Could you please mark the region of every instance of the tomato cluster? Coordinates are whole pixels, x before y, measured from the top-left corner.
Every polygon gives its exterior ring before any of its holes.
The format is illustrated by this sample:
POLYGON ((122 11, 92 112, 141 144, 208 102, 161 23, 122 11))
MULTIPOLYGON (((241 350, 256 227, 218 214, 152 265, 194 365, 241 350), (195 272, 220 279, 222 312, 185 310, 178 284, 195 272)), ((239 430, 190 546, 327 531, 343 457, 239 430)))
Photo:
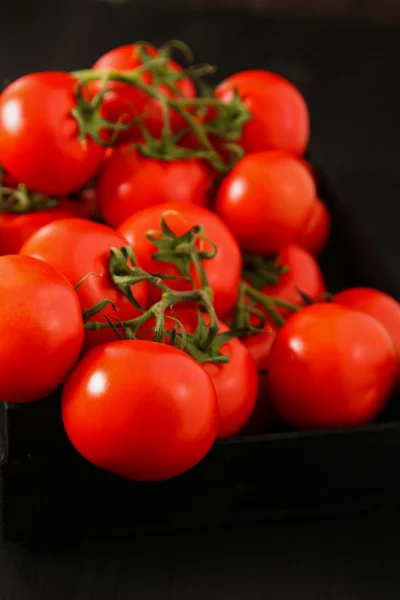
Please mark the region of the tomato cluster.
POLYGON ((322 199, 318 198, 314 172, 304 157, 309 135, 309 114, 302 94, 285 78, 266 71, 245 71, 232 75, 213 90, 202 79, 206 66, 182 67, 171 58, 176 41, 159 49, 140 43, 111 50, 90 69, 73 73, 51 72, 29 74, 8 86, 0 96, 0 359, 0 398, 6 402, 36 402, 62 386, 62 419, 71 442, 88 461, 121 476, 147 482, 171 478, 195 466, 208 452, 216 439, 271 431, 282 423, 298 429, 332 428, 369 423, 381 412, 399 380, 400 304, 377 289, 356 288, 329 295, 318 261, 330 234, 330 215, 322 199))

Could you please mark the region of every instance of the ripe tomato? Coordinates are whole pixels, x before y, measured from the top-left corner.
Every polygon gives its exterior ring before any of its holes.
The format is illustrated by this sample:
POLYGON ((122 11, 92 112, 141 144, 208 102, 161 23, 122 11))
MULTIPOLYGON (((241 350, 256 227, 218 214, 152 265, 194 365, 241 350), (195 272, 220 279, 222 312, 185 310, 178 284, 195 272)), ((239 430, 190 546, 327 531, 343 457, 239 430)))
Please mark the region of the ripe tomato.
POLYGON ((214 385, 205 370, 189 356, 174 347, 148 341, 129 340, 110 343, 96 348, 86 355, 69 377, 64 388, 62 400, 62 417, 67 434, 75 447, 87 460, 100 467, 121 476, 142 481, 158 481, 175 477, 196 465, 207 453, 215 440, 218 424, 218 410, 214 385))
POLYGON ((255 361, 258 372, 258 391, 256 404, 253 412, 250 418, 241 431, 244 435, 264 433, 272 428, 277 423, 277 415, 270 399, 268 377, 268 362, 271 349, 277 333, 277 326, 269 320, 265 326, 266 333, 259 333, 240 339, 255 361))
MULTIPOLYGON (((305 303, 299 292, 303 292, 312 300, 317 301, 326 291, 326 289, 322 273, 314 257, 302 248, 292 243, 284 249, 279 256, 279 264, 287 267, 288 271, 280 276, 277 284, 263 286, 261 290, 263 294, 284 300, 291 303, 303 306, 305 303)), ((285 318, 291 315, 293 311, 283 308, 277 308, 278 312, 285 318)))
POLYGON ((329 237, 331 225, 331 221, 329 213, 324 203, 317 198, 314 209, 309 219, 297 240, 297 243, 313 255, 317 256, 322 252, 325 247, 329 237))
POLYGON ((165 161, 143 157, 139 151, 127 147, 116 150, 101 173, 96 187, 99 209, 104 219, 110 226, 117 227, 127 218, 139 210, 158 204, 172 201, 196 204, 206 206, 208 202, 208 191, 212 183, 211 173, 207 166, 202 161, 195 159, 165 161))
POLYGON ((27 75, 19 79, 7 87, 0 96, 0 164, 16 179, 25 183, 29 188, 45 194, 59 196, 71 193, 81 188, 91 180, 97 172, 103 160, 104 150, 90 137, 86 137, 84 141, 79 140, 77 123, 71 114, 71 110, 76 107, 75 93, 77 82, 71 75, 61 72, 46 72, 27 75))
POLYGON ((17 254, 20 250, 22 246, 29 237, 42 227, 54 221, 71 217, 83 218, 88 219, 94 216, 95 212, 93 198, 87 195, 80 200, 71 200, 67 198, 60 198, 56 207, 24 213, 12 213, 6 212, 0 213, 0 255, 11 254, 17 254))
MULTIPOLYGON (((178 268, 171 264, 155 260, 152 257, 157 248, 146 237, 146 233, 150 230, 161 231, 160 221, 163 215, 167 224, 175 234, 181 235, 195 225, 203 225, 205 229, 205 235, 217 245, 218 250, 214 258, 201 261, 214 295, 214 304, 217 314, 221 317, 231 312, 235 307, 241 276, 242 261, 239 247, 235 239, 227 227, 218 216, 205 208, 191 204, 171 203, 154 206, 134 214, 119 226, 118 233, 123 236, 135 251, 139 263, 147 272, 169 275, 180 275, 178 268)), ((166 282, 175 290, 187 290, 193 287, 190 283, 181 279, 166 282)), ((159 291, 152 286, 149 291, 149 299, 152 304, 160 298, 159 291)), ((211 251, 213 246, 206 240, 199 240, 199 246, 205 251, 211 251)), ((191 275, 196 287, 200 287, 200 281, 196 271, 192 266, 191 275)))
MULTIPOLYGON (((239 339, 234 338, 221 346, 220 352, 229 356, 229 362, 220 364, 209 362, 204 363, 203 367, 210 376, 214 384, 216 390, 219 413, 218 438, 225 438, 233 436, 238 433, 248 420, 253 412, 257 395, 258 377, 255 361, 239 339)), ((186 332, 190 334, 195 332, 198 322, 197 312, 193 310, 178 310, 174 311, 173 315, 184 327, 186 332)), ((166 327, 171 330, 177 322, 166 319, 166 327)), ((228 331, 228 327, 223 323, 219 321, 220 333, 228 331)), ((208 315, 204 315, 204 321, 208 326, 209 322, 208 315)), ((182 328, 178 327, 178 333, 182 328)))
POLYGON ((72 286, 63 275, 52 266, 30 257, 12 255, 0 257, 0 328, 1 332, 0 353, 0 398, 4 401, 22 403, 38 400, 50 394, 61 384, 78 359, 84 336, 82 317, 78 299, 72 286))
MULTIPOLYGON (((64 219, 50 224, 37 231, 24 245, 21 250, 21 254, 33 256, 47 262, 60 270, 74 286, 87 274, 93 273, 76 291, 82 310, 87 309, 105 299, 111 300, 115 304, 117 311, 109 304, 101 313, 107 315, 112 319, 126 320, 137 317, 140 313, 113 284, 108 273, 108 264, 109 252, 112 247, 122 248, 127 242, 113 230, 105 225, 79 219, 64 219)), ((104 329, 97 331, 86 331, 83 351, 86 351, 96 345, 115 340, 115 333, 110 329, 104 329)), ((147 304, 147 289, 144 283, 134 284, 133 291, 134 295, 141 305, 147 304)), ((98 314, 90 320, 105 322, 105 318, 98 314)))
MULTIPOLYGON (((112 122, 129 122, 141 117, 141 123, 154 137, 159 138, 162 132, 164 123, 162 110, 158 100, 149 96, 143 91, 135 87, 119 82, 108 82, 107 91, 102 106, 102 116, 112 122)), ((96 70, 112 70, 123 73, 141 67, 143 63, 140 52, 141 47, 153 58, 159 57, 158 50, 150 45, 131 44, 111 50, 96 61, 92 68, 96 70)), ((187 77, 182 77, 174 82, 179 91, 179 96, 186 98, 194 98, 196 94, 196 89, 192 81, 187 77)), ((136 124, 121 133, 118 138, 119 142, 131 140, 142 136, 140 125, 136 124)), ((170 110, 171 131, 175 133, 185 126, 185 121, 176 111, 170 110)), ((167 84, 158 85, 158 91, 170 99, 178 97, 167 84)), ((174 77, 184 70, 173 60, 168 60, 168 70, 174 77)), ((154 85, 154 78, 149 70, 140 76, 140 81, 148 85, 154 85)), ((99 81, 91 83, 90 88, 92 94, 99 92, 103 84, 99 81)))
POLYGON ((216 88, 216 96, 224 102, 231 102, 236 91, 253 117, 244 125, 243 132, 239 143, 247 153, 255 152, 272 149, 282 150, 299 156, 303 154, 307 146, 309 137, 309 118, 307 106, 302 96, 295 86, 284 78, 276 74, 260 70, 250 70, 237 73, 229 77, 216 88))
POLYGON ((278 253, 285 246, 297 239, 314 210, 316 198, 316 189, 312 178, 300 161, 281 151, 267 151, 249 155, 240 160, 223 182, 217 195, 215 207, 216 211, 231 229, 243 250, 265 255, 278 253))
POLYGON ((353 288, 340 292, 334 296, 334 302, 368 314, 376 319, 386 328, 390 335, 396 348, 398 355, 400 359, 400 304, 392 297, 380 291, 369 288, 353 288))
POLYGON ((346 307, 322 302, 306 308, 289 319, 278 332, 269 359, 269 378, 271 397, 278 412, 290 425, 299 429, 325 428, 361 425, 372 421, 383 408, 394 386, 398 369, 397 355, 389 334, 379 322, 370 316, 346 307))

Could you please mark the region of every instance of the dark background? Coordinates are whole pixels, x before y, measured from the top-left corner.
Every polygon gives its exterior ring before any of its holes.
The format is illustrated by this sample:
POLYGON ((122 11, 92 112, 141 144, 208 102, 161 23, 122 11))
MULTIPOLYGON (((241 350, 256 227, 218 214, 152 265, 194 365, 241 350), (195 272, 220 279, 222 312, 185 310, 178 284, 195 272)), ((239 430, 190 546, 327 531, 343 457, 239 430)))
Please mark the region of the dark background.
MULTIPOLYGON (((312 150, 336 183, 337 191, 349 205, 390 269, 393 277, 400 284, 400 239, 398 233, 400 210, 399 136, 400 132, 398 71, 400 4, 388 1, 323 0, 303 2, 263 0, 171 3, 165 0, 96 2, 87 0, 64 2, 14 0, 2 6, 0 46, 0 77, 4 82, 30 71, 46 69, 73 69, 91 65, 100 54, 115 46, 144 38, 158 45, 170 38, 182 38, 193 47, 197 60, 218 64, 220 79, 238 69, 260 67, 280 72, 299 86, 308 101, 312 119, 312 150)), ((81 540, 65 549, 53 548, 44 555, 15 545, 0 546, 0 600, 91 600, 162 600, 231 599, 309 600, 398 599, 400 591, 398 565, 400 522, 389 511, 336 519, 260 525, 137 539, 129 544, 102 543, 94 545, 81 540)))

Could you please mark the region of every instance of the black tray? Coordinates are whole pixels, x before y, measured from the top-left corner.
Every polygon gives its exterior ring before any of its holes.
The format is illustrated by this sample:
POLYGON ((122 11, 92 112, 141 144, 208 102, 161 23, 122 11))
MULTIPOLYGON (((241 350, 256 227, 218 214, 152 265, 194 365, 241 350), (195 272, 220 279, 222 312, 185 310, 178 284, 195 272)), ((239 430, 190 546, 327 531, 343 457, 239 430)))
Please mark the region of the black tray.
MULTIPOLYGON (((60 394, 31 405, 19 406, 0 403, 0 517, 4 539, 24 541, 40 538, 128 537, 144 532, 208 526, 230 522, 312 516, 384 507, 400 498, 400 401, 394 396, 377 423, 366 427, 311 433, 281 432, 258 436, 237 438, 216 443, 209 455, 193 470, 173 480, 161 483, 143 484, 124 480, 98 469, 82 459, 69 443, 63 430, 60 414, 60 394)), ((367 285, 379 288, 399 298, 399 289, 387 274, 376 250, 355 223, 353 217, 335 194, 323 173, 317 172, 321 197, 327 204, 333 219, 332 239, 321 261, 330 291, 353 285, 367 285)))

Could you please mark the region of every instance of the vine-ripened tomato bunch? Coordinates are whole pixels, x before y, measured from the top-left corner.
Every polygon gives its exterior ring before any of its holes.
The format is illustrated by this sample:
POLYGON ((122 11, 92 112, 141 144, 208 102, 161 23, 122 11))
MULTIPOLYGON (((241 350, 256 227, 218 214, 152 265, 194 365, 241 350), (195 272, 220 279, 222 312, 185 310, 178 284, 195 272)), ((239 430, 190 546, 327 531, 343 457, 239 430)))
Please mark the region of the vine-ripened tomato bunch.
POLYGON ((282 76, 267 71, 249 70, 233 74, 213 89, 204 80, 212 67, 192 65, 190 51, 182 42, 171 42, 158 49, 144 42, 116 48, 100 58, 91 69, 74 72, 36 72, 25 76, 6 87, 0 96, 0 400, 22 403, 38 401, 58 389, 62 390, 61 411, 66 432, 74 447, 90 462, 117 475, 141 481, 156 481, 175 477, 194 467, 208 452, 216 439, 274 431, 283 423, 299 430, 368 424, 383 410, 399 380, 400 304, 379 290, 356 287, 330 296, 318 261, 330 235, 330 214, 319 193, 314 169, 305 157, 309 138, 308 107, 299 90, 282 76), (183 67, 172 56, 178 50, 184 53, 183 67))

